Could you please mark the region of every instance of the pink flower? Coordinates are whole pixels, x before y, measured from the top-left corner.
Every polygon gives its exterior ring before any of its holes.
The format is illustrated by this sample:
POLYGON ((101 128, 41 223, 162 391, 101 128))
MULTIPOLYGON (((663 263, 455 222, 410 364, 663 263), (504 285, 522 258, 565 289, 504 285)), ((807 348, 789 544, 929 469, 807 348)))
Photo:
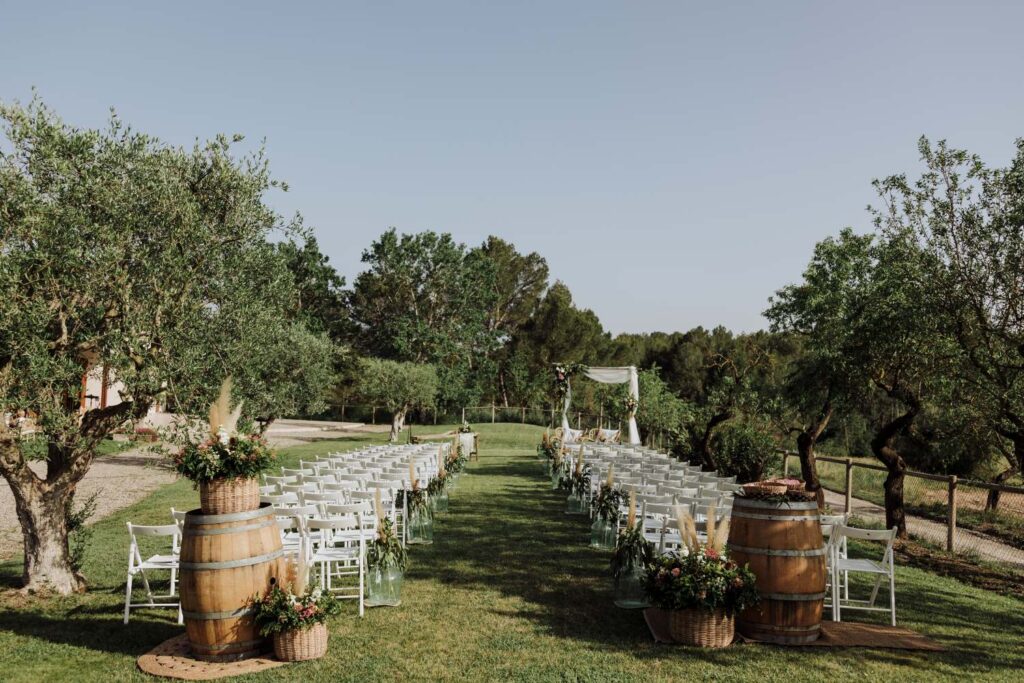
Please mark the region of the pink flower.
POLYGON ((673 577, 679 577, 681 573, 681 571, 679 567, 672 569, 671 573, 672 573, 673 577))
POLYGON ((705 550, 705 556, 711 559, 719 559, 719 554, 714 548, 708 547, 705 550))

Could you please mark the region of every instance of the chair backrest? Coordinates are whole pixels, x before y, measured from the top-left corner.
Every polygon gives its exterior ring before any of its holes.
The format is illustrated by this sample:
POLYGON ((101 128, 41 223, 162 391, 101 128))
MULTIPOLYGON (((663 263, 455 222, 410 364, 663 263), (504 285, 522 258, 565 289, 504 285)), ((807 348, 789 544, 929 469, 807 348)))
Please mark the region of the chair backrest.
POLYGON ((187 513, 186 511, 177 510, 176 508, 172 507, 170 509, 172 518, 177 526, 182 529, 184 524, 187 513))
POLYGON ((890 567, 893 563, 893 547, 897 532, 897 527, 883 530, 862 529, 841 525, 833 526, 830 542, 835 548, 846 539, 852 539, 871 542, 884 543, 885 546, 881 562, 883 566, 890 567))
POLYGON ((275 506, 299 505, 299 499, 297 493, 289 493, 291 492, 278 495, 261 495, 260 498, 261 503, 266 503, 275 506))
POLYGON ((135 525, 128 521, 127 526, 130 540, 129 557, 129 566, 133 567, 143 563, 137 539, 141 537, 170 537, 172 554, 177 555, 181 533, 181 529, 178 524, 158 525, 135 525))

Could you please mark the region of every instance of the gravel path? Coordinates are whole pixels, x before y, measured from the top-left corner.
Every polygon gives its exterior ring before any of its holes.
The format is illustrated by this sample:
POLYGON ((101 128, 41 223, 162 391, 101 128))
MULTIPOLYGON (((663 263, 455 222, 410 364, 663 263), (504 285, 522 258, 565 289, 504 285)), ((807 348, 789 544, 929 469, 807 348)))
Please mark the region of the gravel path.
MULTIPOLYGON (((83 502, 98 491, 96 512, 90 521, 94 522, 132 504, 162 486, 174 481, 176 476, 172 470, 168 469, 166 456, 152 453, 149 444, 114 455, 98 457, 78 486, 76 497, 79 502, 83 502)), ((5 559, 20 552, 23 542, 12 493, 4 480, 0 486, 0 559, 5 559)), ((39 474, 45 473, 45 463, 35 462, 30 465, 39 474)))
MULTIPOLYGON (((955 546, 959 552, 968 548, 984 560, 1006 563, 1024 568, 1024 551, 1000 542, 988 536, 961 527, 956 528, 955 546)), ((947 525, 942 523, 907 515, 907 528, 910 535, 945 547, 947 540, 947 525)), ((853 498, 851 502, 852 514, 860 518, 883 522, 885 518, 885 511, 883 507, 862 499, 853 498)), ((833 510, 841 512, 845 505, 845 495, 826 489, 825 496, 826 502, 833 510)))

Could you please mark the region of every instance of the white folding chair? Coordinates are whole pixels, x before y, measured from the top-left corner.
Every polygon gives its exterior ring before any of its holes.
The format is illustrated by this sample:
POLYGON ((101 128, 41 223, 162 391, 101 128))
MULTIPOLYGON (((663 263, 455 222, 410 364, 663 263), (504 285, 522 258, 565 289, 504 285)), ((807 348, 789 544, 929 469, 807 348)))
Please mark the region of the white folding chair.
POLYGON ((881 530, 860 529, 839 525, 832 529, 829 546, 829 551, 832 555, 831 587, 833 620, 839 623, 843 610, 879 611, 890 613, 891 625, 896 626, 894 545, 897 529, 881 530), (847 539, 884 543, 885 548, 880 561, 839 556, 838 549, 847 539), (869 600, 853 600, 848 597, 848 585, 844 595, 840 595, 840 576, 844 576, 844 584, 849 573, 862 573, 876 576, 869 600), (876 607, 876 601, 882 582, 887 576, 889 584, 889 607, 876 607))
POLYGON ((366 543, 369 534, 363 527, 360 514, 325 519, 311 519, 306 522, 311 549, 310 559, 313 566, 317 568, 322 589, 336 593, 338 598, 357 599, 359 616, 364 615, 364 570, 366 543), (357 576, 357 587, 341 585, 335 585, 335 579, 357 576))
POLYGON ((172 599, 176 597, 177 572, 179 567, 179 546, 181 531, 177 523, 166 525, 133 525, 130 521, 127 525, 130 541, 124 612, 124 624, 129 623, 130 608, 145 607, 172 607, 178 609, 178 624, 183 623, 183 616, 180 606, 180 601, 170 602, 156 602, 155 598, 172 599), (137 537, 169 537, 171 545, 170 554, 155 554, 143 560, 137 537), (145 570, 170 571, 170 591, 165 595, 154 596, 145 570), (136 573, 141 577, 146 591, 147 603, 131 603, 133 584, 136 573))

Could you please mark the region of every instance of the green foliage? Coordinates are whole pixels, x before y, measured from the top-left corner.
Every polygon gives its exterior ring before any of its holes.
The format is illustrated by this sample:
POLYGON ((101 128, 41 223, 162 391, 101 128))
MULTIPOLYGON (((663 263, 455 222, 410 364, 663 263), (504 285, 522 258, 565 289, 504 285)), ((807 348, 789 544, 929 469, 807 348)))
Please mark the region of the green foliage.
POLYGON ((606 483, 601 485, 599 493, 595 501, 595 514, 603 520, 607 522, 617 522, 620 514, 620 508, 625 495, 623 491, 614 487, 609 487, 606 483))
POLYGON ((86 552, 93 535, 93 528, 87 525, 88 520, 95 514, 99 492, 95 492, 76 510, 74 506, 74 495, 70 496, 66 501, 66 521, 69 538, 69 557, 71 566, 76 572, 82 569, 86 552))
POLYGON ((655 549, 653 544, 644 538, 642 531, 642 524, 626 525, 616 538, 616 545, 611 558, 610 567, 611 573, 616 585, 622 576, 635 567, 646 569, 653 563, 655 556, 655 549))
POLYGON ((394 411, 406 408, 428 407, 434 405, 438 390, 438 377, 433 366, 408 362, 400 362, 377 358, 365 358, 360 361, 358 392, 364 400, 394 411))
POLYGON ((276 465, 276 456, 263 439, 257 436, 239 435, 230 438, 227 444, 221 443, 218 439, 212 438, 200 443, 188 443, 174 458, 177 473, 197 484, 223 478, 230 479, 244 479, 257 477, 276 465))
POLYGON ((715 451, 720 473, 725 476, 736 476, 740 484, 760 480, 768 473, 781 469, 781 456, 775 452, 777 445, 772 434, 759 426, 748 422, 729 424, 722 428, 715 437, 715 451))
POLYGON ((405 548, 395 533, 393 527, 392 520, 384 518, 380 520, 376 537, 367 546, 367 563, 370 568, 386 569, 395 568, 404 572, 408 565, 408 556, 405 548))
POLYGON ((362 254, 367 269, 356 278, 352 290, 347 293, 347 304, 354 325, 356 344, 363 353, 398 361, 434 364, 439 379, 440 401, 450 405, 471 405, 483 394, 479 384, 486 372, 490 372, 489 355, 497 346, 497 332, 487 326, 493 303, 494 265, 478 252, 468 252, 463 245, 455 243, 451 235, 428 232, 399 236, 393 228, 386 232, 362 254))
POLYGON ((674 610, 694 608, 708 610, 722 609, 731 614, 739 612, 758 603, 760 598, 755 586, 755 577, 748 567, 741 567, 725 557, 709 546, 702 546, 696 551, 684 555, 672 554, 661 556, 650 565, 643 585, 648 597, 655 606, 668 610, 674 610))
POLYGON ((262 637, 298 629, 306 629, 316 624, 325 623, 329 617, 339 614, 341 610, 340 601, 329 591, 323 591, 319 588, 309 587, 303 595, 296 596, 275 584, 264 596, 253 599, 254 620, 262 637))

